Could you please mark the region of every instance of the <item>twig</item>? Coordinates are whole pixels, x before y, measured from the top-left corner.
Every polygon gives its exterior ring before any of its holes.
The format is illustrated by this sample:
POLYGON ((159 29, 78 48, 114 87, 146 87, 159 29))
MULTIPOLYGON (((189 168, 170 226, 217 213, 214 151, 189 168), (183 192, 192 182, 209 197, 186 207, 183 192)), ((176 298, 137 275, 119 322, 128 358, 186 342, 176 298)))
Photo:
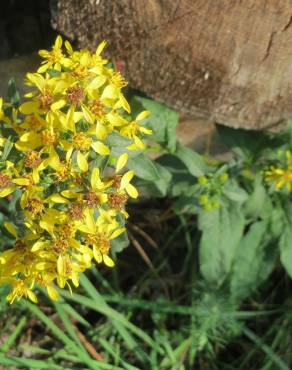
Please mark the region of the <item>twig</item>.
POLYGON ((136 238, 129 232, 128 231, 129 238, 131 241, 133 245, 141 256, 144 261, 151 271, 154 273, 157 278, 167 297, 169 297, 169 293, 167 288, 163 281, 159 276, 152 262, 145 251, 142 246, 136 238))
POLYGON ((131 223, 132 222, 128 222, 128 225, 135 231, 145 239, 149 244, 151 246, 155 249, 158 249, 158 245, 157 244, 146 232, 136 225, 131 223))
POLYGON ((102 356, 97 352, 93 346, 86 338, 78 329, 75 325, 75 328, 77 335, 87 351, 92 357, 98 361, 102 361, 104 360, 102 356))

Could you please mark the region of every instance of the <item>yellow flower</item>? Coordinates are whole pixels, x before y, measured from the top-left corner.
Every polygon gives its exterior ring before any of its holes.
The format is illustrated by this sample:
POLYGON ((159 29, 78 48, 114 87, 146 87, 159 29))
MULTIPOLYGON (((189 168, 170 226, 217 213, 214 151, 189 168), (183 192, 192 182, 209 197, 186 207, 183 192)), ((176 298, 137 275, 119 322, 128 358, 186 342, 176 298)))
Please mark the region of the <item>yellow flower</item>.
POLYGON ((33 286, 28 287, 25 281, 26 280, 15 280, 11 282, 12 288, 12 292, 7 296, 7 300, 12 304, 15 300, 19 301, 23 296, 29 298, 33 303, 37 303, 37 297, 33 291, 32 290, 33 286))
POLYGON ((285 157, 283 159, 284 163, 283 164, 275 165, 270 166, 270 168, 264 171, 265 180, 270 183, 274 184, 276 190, 279 190, 285 188, 289 191, 291 191, 292 189, 292 155, 291 153, 288 149, 281 157, 285 157))
POLYGON ((144 144, 141 140, 138 135, 141 133, 148 135, 152 135, 152 130, 146 128, 140 125, 139 122, 149 116, 150 112, 148 111, 143 111, 137 116, 135 120, 127 123, 123 126, 121 127, 120 131, 121 135, 129 138, 133 140, 134 140, 134 144, 131 145, 127 147, 127 149, 132 150, 144 149, 145 145, 144 144))
POLYGON ((65 81, 61 79, 55 78, 50 78, 48 75, 44 78, 41 74, 37 73, 27 73, 28 86, 34 86, 38 89, 33 91, 30 93, 26 94, 26 97, 32 97, 34 100, 23 103, 19 108, 19 111, 24 114, 36 114, 36 113, 41 115, 45 113, 57 111, 66 105, 66 101, 62 97, 61 95, 67 86, 65 81))
POLYGON ((102 214, 95 220, 93 216, 93 212, 88 209, 85 212, 85 217, 86 223, 80 226, 79 230, 86 234, 87 240, 87 244, 92 245, 93 251, 93 255, 95 259, 98 263, 104 262, 107 266, 111 267, 115 266, 113 260, 109 257, 110 245, 110 241, 118 236, 125 231, 125 229, 116 227, 118 226, 116 220, 108 213, 112 211, 102 211, 102 214), (106 223, 108 216, 110 219, 110 223, 106 223))
POLYGON ((40 56, 45 59, 42 63, 42 66, 38 68, 38 73, 42 73, 46 72, 49 68, 52 68, 58 71, 61 71, 62 66, 66 67, 70 67, 71 63, 70 59, 67 58, 63 55, 62 50, 62 43, 63 43, 62 39, 60 35, 58 35, 53 46, 51 51, 45 50, 40 50, 39 53, 40 56))
MULTIPOLYGON (((0 178, 0 197, 5 197, 17 190, 20 194, 17 205, 20 212, 18 218, 22 225, 19 230, 10 223, 5 223, 5 227, 15 239, 13 246, 5 250, 0 256, 1 275, 0 284, 10 284, 11 290, 7 298, 11 303, 25 297, 36 303, 37 298, 33 290, 36 285, 43 286, 52 300, 57 300, 59 295, 56 285, 63 289, 66 285, 71 291, 71 285, 78 286, 80 273, 90 268, 93 260, 113 268, 114 263, 110 256, 111 241, 125 231, 123 220, 129 216, 125 210, 128 197, 136 198, 139 191, 130 183, 134 176, 134 171, 124 171, 128 160, 127 150, 143 149, 144 145, 141 138, 144 134, 148 135, 152 133, 139 123, 150 114, 145 110, 133 120, 129 117, 130 107, 123 93, 123 88, 127 83, 120 73, 107 66, 108 61, 101 56, 106 43, 102 42, 93 54, 87 50, 74 51, 70 43, 66 40, 64 52, 62 38, 58 35, 51 50, 41 50, 39 54, 45 59, 36 73, 27 73, 27 83, 33 90, 24 96, 28 99, 17 109, 12 109, 11 122, 5 115, 3 108, 3 99, 0 99, 0 120, 10 125, 12 136, 9 140, 13 146, 11 159, 1 163, 0 178), (125 136, 131 144, 126 148, 118 148, 121 154, 116 158, 116 148, 110 136, 125 136)), ((6 137, 0 137, 0 147, 4 147, 7 141, 6 137)))

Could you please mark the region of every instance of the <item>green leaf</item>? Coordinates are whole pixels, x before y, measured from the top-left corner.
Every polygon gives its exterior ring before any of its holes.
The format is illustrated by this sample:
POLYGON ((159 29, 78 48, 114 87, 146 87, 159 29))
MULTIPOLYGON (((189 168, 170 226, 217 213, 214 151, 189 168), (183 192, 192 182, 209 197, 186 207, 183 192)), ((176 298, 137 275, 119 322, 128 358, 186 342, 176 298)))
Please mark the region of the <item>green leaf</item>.
POLYGON ((161 350, 148 334, 133 324, 125 317, 121 314, 109 306, 104 299, 90 281, 84 274, 80 274, 80 283, 84 288, 86 292, 90 295, 91 299, 86 298, 85 296, 77 295, 72 296, 66 292, 63 291, 61 294, 68 298, 76 301, 85 306, 89 307, 94 310, 100 313, 105 315, 110 321, 111 319, 113 325, 120 335, 124 340, 126 344, 133 352, 134 348, 136 357, 143 361, 145 358, 145 354, 143 350, 139 351, 137 350, 138 344, 132 333, 141 338, 146 343, 159 352, 161 352, 161 350))
POLYGON ((233 201, 241 203, 245 202, 248 198, 248 196, 247 192, 236 184, 236 182, 231 182, 230 180, 223 188, 223 194, 228 198, 233 201))
POLYGON ((269 143, 267 135, 261 131, 249 131, 241 129, 236 129, 221 125, 217 125, 217 130, 223 141, 237 154, 241 157, 255 157, 259 152, 261 150, 269 145, 269 143))
POLYGON ((138 105, 141 111, 141 106, 146 110, 150 110, 151 115, 143 120, 141 124, 153 130, 153 135, 150 137, 155 141, 165 145, 168 150, 172 153, 176 150, 177 139, 176 134, 176 127, 178 123, 178 119, 179 117, 177 113, 163 104, 159 103, 156 101, 141 97, 135 96, 132 102, 133 106, 138 105))
POLYGON ((265 247, 266 245, 266 240, 264 240, 265 233, 267 232, 267 221, 260 221, 253 224, 240 242, 236 253, 230 279, 231 279, 230 286, 231 292, 231 296, 236 300, 244 299, 257 288, 258 284, 263 281, 263 278, 266 278, 266 274, 263 274, 264 270, 266 271, 264 264, 270 262, 269 257, 267 260, 265 255, 266 251, 265 247))
POLYGON ((292 277, 292 225, 287 223, 287 224, 280 238, 279 246, 280 248, 280 257, 281 261, 291 279, 292 277))
POLYGON ((18 323, 6 340, 1 346, 0 349, 1 352, 8 352, 8 351, 13 345, 17 339, 17 338, 21 332, 24 327, 26 323, 27 319, 26 317, 22 317, 19 321, 18 323))
POLYGON ((25 300, 21 301, 21 305, 29 310, 43 322, 52 332, 57 338, 67 346, 83 360, 84 364, 88 365, 91 370, 99 369, 97 362, 92 360, 88 354, 88 353, 83 350, 62 331, 51 319, 51 318, 46 315, 35 305, 25 300))
POLYGON ((5 143, 3 151, 1 158, 1 161, 5 161, 10 153, 13 147, 13 143, 10 140, 10 136, 5 143))
POLYGON ((207 282, 216 286, 220 286, 230 271, 237 247, 242 236, 245 224, 245 220, 242 212, 238 205, 234 204, 230 204, 228 205, 222 205, 220 209, 216 209, 211 211, 203 211, 199 216, 199 227, 202 231, 202 235, 200 243, 200 271, 207 282))
POLYGON ((129 158, 127 165, 129 169, 134 171, 136 176, 144 180, 150 181, 154 181, 159 180, 159 174, 157 169, 153 162, 144 154, 142 153, 140 154, 134 158, 129 158))
POLYGON ((129 157, 134 157, 138 156, 141 152, 141 150, 130 150, 126 149, 129 145, 133 144, 133 141, 115 132, 112 132, 107 138, 107 142, 106 140, 107 145, 111 148, 111 156, 116 157, 118 157, 125 152, 128 153, 129 157))
MULTIPOLYGON (((252 331, 246 327, 241 331, 250 339, 250 340, 256 344, 256 346, 260 348, 271 360, 277 367, 277 369, 282 370, 289 370, 289 368, 279 356, 274 352, 272 347, 268 346, 265 342, 252 331)), ((272 369, 271 367, 268 368, 272 369)), ((273 369, 275 369, 274 366, 273 369)))
POLYGON ((61 75, 61 72, 57 70, 50 68, 47 70, 47 72, 51 78, 58 77, 61 75))
POLYGON ((174 202, 173 208, 177 213, 181 213, 198 214, 200 209, 196 204, 195 199, 192 197, 184 196, 180 196, 175 203, 174 202))
POLYGON ((111 251, 113 251, 113 253, 118 253, 120 252, 129 246, 129 241, 128 237, 127 232, 124 232, 116 238, 112 240, 111 241, 111 251))
POLYGON ((181 145, 178 145, 175 153, 174 153, 176 157, 180 159, 188 169, 190 174, 196 177, 198 177, 202 176, 208 172, 208 167, 204 162, 203 157, 194 151, 189 148, 185 147, 181 145))
POLYGON ((266 199, 266 192, 265 188, 262 183, 262 178, 261 176, 257 176, 254 182, 254 188, 252 193, 246 203, 244 207, 244 212, 246 216, 246 217, 250 218, 257 219, 261 213, 264 204, 266 199))
POLYGON ((16 83, 14 78, 11 78, 8 83, 8 90, 7 92, 8 98, 10 102, 13 106, 18 107, 20 104, 20 95, 16 87, 16 83))

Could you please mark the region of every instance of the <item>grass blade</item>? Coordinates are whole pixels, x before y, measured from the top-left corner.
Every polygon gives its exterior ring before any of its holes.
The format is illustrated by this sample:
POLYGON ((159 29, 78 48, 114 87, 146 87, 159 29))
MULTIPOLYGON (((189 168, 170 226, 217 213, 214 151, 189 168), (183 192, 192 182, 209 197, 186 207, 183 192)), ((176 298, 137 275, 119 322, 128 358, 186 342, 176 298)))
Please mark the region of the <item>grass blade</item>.
POLYGON ((262 351, 268 355, 270 359, 274 362, 275 366, 276 364, 280 370, 290 370, 288 367, 277 354, 273 351, 271 347, 264 343, 261 338, 259 338, 256 334, 246 327, 247 328, 243 328, 243 333, 259 347, 262 351))

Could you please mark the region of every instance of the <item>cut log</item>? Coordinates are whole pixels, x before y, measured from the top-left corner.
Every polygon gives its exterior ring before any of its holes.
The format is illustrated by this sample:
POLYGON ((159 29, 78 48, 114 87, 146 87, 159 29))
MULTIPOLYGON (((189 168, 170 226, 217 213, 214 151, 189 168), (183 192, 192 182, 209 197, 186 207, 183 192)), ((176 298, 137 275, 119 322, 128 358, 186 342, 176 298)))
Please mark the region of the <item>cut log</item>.
POLYGON ((270 128, 281 124, 292 117, 292 0, 286 0, 149 0, 58 0, 54 23, 58 30, 81 46, 93 49, 103 38, 108 41, 108 55, 122 70, 132 87, 142 90, 152 97, 169 105, 186 114, 191 114, 234 127, 253 129, 261 129, 270 128))

